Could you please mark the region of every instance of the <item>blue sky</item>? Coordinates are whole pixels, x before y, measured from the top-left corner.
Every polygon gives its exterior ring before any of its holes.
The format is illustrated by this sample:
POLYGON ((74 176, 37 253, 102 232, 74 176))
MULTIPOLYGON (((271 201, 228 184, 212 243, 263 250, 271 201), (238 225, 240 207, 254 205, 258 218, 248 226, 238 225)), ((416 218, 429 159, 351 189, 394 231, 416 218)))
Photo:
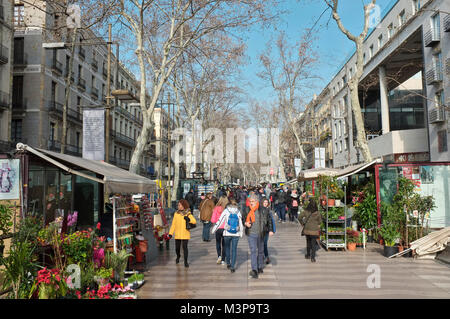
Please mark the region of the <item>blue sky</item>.
MULTIPOLYGON (((318 94, 339 70, 348 57, 354 50, 354 45, 338 28, 335 21, 331 17, 331 10, 328 10, 317 23, 314 34, 317 38, 315 48, 319 56, 317 72, 322 79, 315 82, 316 89, 307 93, 311 99, 314 93, 318 94)), ((247 42, 247 52, 249 63, 244 69, 242 81, 251 83, 243 88, 251 99, 270 101, 274 100, 274 92, 255 75, 261 71, 258 57, 265 48, 268 40, 276 38, 276 30, 271 29, 263 32, 255 30, 248 35, 247 42)), ((282 22, 276 27, 280 30, 284 30, 292 42, 297 41, 305 28, 311 28, 326 8, 324 0, 286 0, 284 7, 291 12, 281 18, 282 22)), ((341 0, 338 11, 345 27, 355 34, 360 34, 363 26, 363 2, 367 4, 370 0, 341 0)), ((396 0, 377 0, 381 15, 385 9, 389 9, 396 0)))

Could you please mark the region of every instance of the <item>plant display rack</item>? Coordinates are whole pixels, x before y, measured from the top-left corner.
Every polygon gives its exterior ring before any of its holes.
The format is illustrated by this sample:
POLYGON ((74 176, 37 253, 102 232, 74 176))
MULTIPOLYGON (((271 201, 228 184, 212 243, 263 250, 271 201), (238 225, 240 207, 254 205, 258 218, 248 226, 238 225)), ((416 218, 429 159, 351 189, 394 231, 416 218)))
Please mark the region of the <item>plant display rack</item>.
POLYGON ((115 196, 111 198, 113 206, 113 249, 116 254, 118 250, 125 249, 128 253, 132 253, 132 249, 134 233, 135 223, 138 219, 133 215, 133 208, 131 202, 131 196, 115 196))
MULTIPOLYGON (((330 248, 335 248, 339 249, 342 248, 345 250, 347 249, 347 245, 346 224, 347 215, 346 196, 344 196, 344 219, 342 220, 339 219, 337 220, 333 218, 335 216, 330 216, 329 212, 328 199, 328 187, 326 193, 326 218, 324 222, 324 228, 322 228, 321 236, 320 241, 323 246, 328 250, 330 248)), ((346 194, 346 187, 344 187, 344 191, 346 194)))

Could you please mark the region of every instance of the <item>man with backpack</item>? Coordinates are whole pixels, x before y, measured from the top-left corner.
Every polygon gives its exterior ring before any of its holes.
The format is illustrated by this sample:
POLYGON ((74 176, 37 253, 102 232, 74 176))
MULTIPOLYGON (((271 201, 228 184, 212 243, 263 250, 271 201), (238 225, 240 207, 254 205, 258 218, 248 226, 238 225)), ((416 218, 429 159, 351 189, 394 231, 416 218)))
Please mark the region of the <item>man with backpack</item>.
POLYGON ((227 267, 233 274, 235 271, 237 255, 237 248, 239 240, 243 234, 243 229, 242 216, 238 208, 237 202, 233 197, 221 215, 218 221, 213 228, 212 232, 214 233, 220 225, 225 224, 223 234, 225 246, 225 252, 227 267))

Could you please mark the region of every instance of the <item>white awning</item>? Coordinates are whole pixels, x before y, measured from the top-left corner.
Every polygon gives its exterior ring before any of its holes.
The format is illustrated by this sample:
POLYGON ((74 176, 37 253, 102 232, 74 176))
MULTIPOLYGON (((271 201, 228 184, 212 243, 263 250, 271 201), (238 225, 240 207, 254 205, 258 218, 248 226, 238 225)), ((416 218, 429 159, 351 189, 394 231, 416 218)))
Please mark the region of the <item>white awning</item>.
POLYGON ((142 176, 138 175, 101 161, 96 161, 40 149, 36 149, 24 144, 20 143, 16 145, 17 150, 30 152, 72 174, 81 176, 88 179, 101 183, 105 185, 105 192, 110 193, 130 194, 156 192, 157 190, 156 182, 142 176), (66 165, 75 166, 103 176, 103 179, 100 179, 71 168, 66 165), (62 163, 58 161, 64 161, 62 163))
POLYGON ((345 168, 341 170, 337 176, 338 176, 338 179, 342 179, 354 174, 355 174, 363 170, 368 167, 372 166, 374 164, 378 163, 382 163, 382 159, 380 158, 379 158, 367 163, 366 163, 355 165, 350 166, 345 168))
POLYGON ((298 179, 300 181, 305 181, 317 179, 320 176, 337 176, 339 172, 339 170, 338 169, 330 168, 314 168, 312 169, 304 170, 299 172, 298 179))

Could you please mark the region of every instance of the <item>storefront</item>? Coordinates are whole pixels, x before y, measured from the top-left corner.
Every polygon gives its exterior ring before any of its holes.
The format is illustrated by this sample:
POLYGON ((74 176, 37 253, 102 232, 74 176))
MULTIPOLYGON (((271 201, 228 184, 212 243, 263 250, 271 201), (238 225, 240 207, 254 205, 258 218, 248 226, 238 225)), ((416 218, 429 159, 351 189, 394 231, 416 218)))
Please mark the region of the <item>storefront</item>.
POLYGON ((395 158, 397 163, 376 165, 375 169, 377 196, 377 206, 378 222, 381 222, 380 202, 391 203, 393 197, 397 190, 398 178, 403 177, 410 179, 416 184, 416 192, 422 196, 433 196, 436 206, 429 216, 424 217, 428 220, 430 228, 437 229, 450 226, 450 163, 411 162, 399 162, 399 158, 395 158))

